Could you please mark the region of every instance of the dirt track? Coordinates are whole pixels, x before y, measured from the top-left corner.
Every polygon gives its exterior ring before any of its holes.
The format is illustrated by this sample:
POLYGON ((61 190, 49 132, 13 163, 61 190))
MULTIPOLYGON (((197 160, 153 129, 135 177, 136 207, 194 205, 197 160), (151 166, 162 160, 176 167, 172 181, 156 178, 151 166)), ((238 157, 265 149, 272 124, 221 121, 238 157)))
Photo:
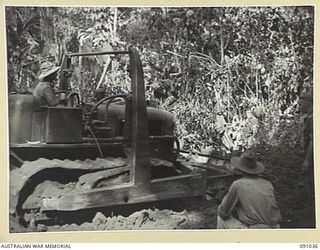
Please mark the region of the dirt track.
POLYGON ((315 210, 314 193, 308 191, 306 172, 302 170, 302 165, 304 158, 300 154, 301 148, 291 149, 287 147, 271 147, 261 146, 258 151, 261 159, 264 163, 266 167, 264 177, 273 183, 283 219, 282 227, 295 228, 315 228, 315 210))

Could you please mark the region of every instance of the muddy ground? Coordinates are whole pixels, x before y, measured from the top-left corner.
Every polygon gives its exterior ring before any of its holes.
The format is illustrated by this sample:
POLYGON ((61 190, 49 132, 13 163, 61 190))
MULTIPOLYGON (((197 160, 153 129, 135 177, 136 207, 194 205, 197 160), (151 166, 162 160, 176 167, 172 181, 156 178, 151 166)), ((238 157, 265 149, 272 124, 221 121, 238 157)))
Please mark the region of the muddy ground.
MULTIPOLYGON (((107 210, 78 214, 72 213, 67 216, 68 220, 55 221, 52 225, 48 224, 46 225, 39 223, 33 228, 26 229, 16 225, 16 223, 11 222, 11 232, 42 231, 91 231, 96 230, 100 231, 105 230, 154 230, 187 229, 216 229, 216 220, 217 208, 225 192, 221 191, 212 196, 207 196, 207 200, 196 198, 181 199, 162 202, 143 204, 118 208, 112 208, 107 210)), ((259 160, 265 164, 266 170, 263 174, 264 178, 272 182, 276 191, 276 195, 282 214, 283 220, 281 224, 281 228, 311 228, 315 227, 314 195, 308 191, 306 180, 306 175, 301 167, 304 158, 299 153, 300 149, 292 149, 281 147, 260 146, 257 150, 259 160)))

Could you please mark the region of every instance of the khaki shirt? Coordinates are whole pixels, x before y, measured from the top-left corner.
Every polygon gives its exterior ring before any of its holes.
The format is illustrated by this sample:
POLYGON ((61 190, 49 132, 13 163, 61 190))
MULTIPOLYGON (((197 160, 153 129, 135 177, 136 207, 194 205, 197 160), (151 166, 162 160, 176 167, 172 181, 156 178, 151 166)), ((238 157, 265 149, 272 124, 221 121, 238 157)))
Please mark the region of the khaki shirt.
POLYGON ((43 105, 54 106, 58 105, 59 102, 56 97, 53 89, 50 83, 48 82, 39 82, 35 89, 33 90, 33 94, 34 96, 39 98, 40 100, 40 104, 43 105))
POLYGON ((227 194, 224 198, 218 210, 219 216, 223 219, 229 218, 233 212, 237 212, 238 217, 240 221, 249 226, 251 225, 262 224, 273 226, 279 223, 281 219, 281 215, 275 199, 273 186, 270 182, 258 177, 249 177, 247 176, 233 182, 227 194))

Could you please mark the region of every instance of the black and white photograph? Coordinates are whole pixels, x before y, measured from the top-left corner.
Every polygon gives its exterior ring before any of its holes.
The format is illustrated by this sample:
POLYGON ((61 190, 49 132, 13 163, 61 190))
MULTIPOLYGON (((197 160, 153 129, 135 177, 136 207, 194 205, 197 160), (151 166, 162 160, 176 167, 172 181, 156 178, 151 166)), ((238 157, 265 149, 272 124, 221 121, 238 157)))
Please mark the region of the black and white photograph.
POLYGON ((5 10, 6 83, 8 131, 8 233, 13 234, 61 232, 173 230, 178 231, 213 231, 235 229, 243 231, 263 229, 278 231, 285 229, 316 229, 314 150, 314 122, 313 118, 315 66, 315 5, 270 5, 183 7, 72 6, 6 5, 5 10))

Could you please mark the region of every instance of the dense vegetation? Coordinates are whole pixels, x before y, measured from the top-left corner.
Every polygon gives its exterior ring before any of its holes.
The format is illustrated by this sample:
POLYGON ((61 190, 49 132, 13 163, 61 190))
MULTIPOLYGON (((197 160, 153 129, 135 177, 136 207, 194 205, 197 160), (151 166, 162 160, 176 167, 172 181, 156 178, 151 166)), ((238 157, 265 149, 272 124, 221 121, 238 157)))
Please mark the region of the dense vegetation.
MULTIPOLYGON (((227 152, 249 148, 259 143, 293 146, 299 142, 299 121, 296 113, 298 96, 303 91, 312 91, 313 80, 314 8, 309 6, 285 7, 239 7, 217 8, 71 8, 6 7, 8 78, 9 92, 27 92, 35 86, 40 62, 44 60, 52 60, 59 63, 64 52, 81 52, 123 49, 130 45, 137 47, 141 55, 144 66, 145 82, 147 89, 146 95, 150 105, 163 108, 173 113, 176 119, 176 130, 182 146, 187 149, 202 149, 208 146, 227 152)), ((95 89, 100 87, 111 93, 127 91, 129 79, 126 69, 126 58, 102 56, 89 59, 74 59, 73 70, 72 87, 80 92, 83 100, 90 100, 95 89)))

